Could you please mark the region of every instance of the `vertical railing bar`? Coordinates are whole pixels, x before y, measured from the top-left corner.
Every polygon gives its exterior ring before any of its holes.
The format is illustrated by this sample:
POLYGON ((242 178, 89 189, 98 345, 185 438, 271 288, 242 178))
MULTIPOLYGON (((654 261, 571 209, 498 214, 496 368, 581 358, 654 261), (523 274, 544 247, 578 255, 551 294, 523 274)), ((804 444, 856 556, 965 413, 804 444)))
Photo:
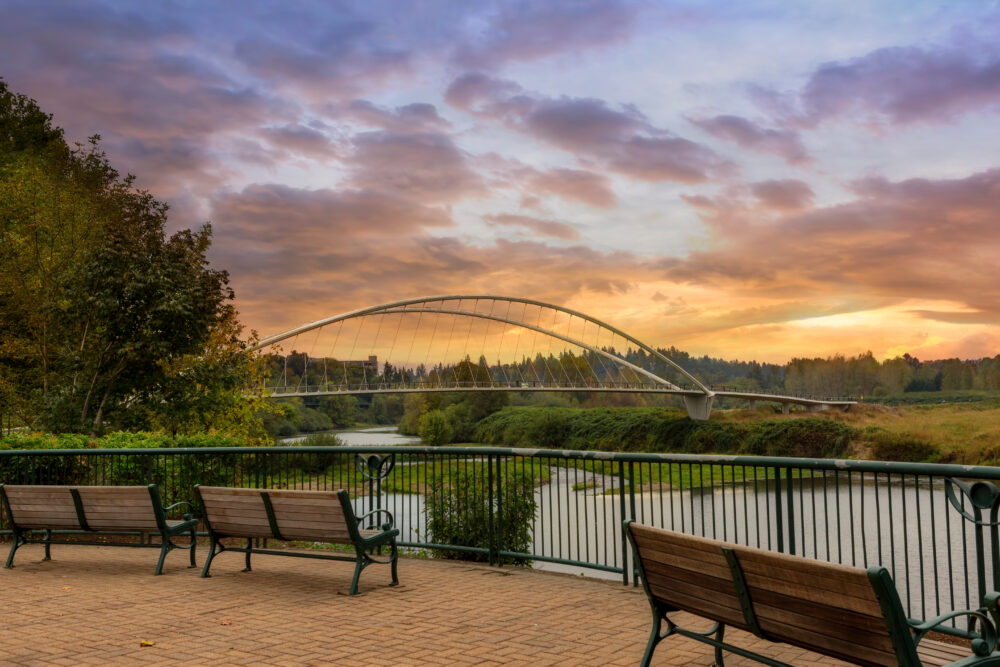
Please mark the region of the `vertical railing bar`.
MULTIPOLYGON (((961 521, 962 533, 962 541, 961 539, 964 570, 965 606, 968 609, 971 605, 971 599, 969 587, 969 573, 968 542, 968 521, 961 521)), ((962 509, 965 510, 965 494, 960 494, 960 501, 962 509)))
POLYGON ((892 472, 886 472, 886 488, 888 499, 888 521, 889 543, 891 570, 892 576, 895 581, 899 581, 896 565, 895 532, 895 517, 893 501, 893 489, 892 472))
POLYGON ((902 496, 902 525, 903 529, 902 536, 904 560, 903 564, 906 581, 907 608, 910 616, 913 617, 913 599, 911 596, 911 583, 909 553, 909 541, 908 518, 906 495, 906 478, 905 474, 900 473, 900 477, 902 496))
POLYGON ((920 502, 920 496, 919 475, 914 473, 914 488, 917 522, 917 532, 919 572, 920 600, 921 617, 924 618, 928 617, 927 610, 927 606, 923 549, 924 545, 923 540, 923 523, 920 502))
POLYGON ((625 523, 626 519, 624 461, 617 461, 618 465, 620 509, 620 520, 618 523, 621 527, 621 556, 623 585, 628 585, 628 569, 627 539, 625 535, 625 523))
MULTIPOLYGON (((794 481, 791 468, 786 468, 786 502, 787 508, 788 542, 789 554, 794 555, 796 554, 795 524, 793 483, 794 481)), ((800 477, 800 491, 799 495, 800 505, 800 515, 802 511, 801 502, 802 490, 800 477)), ((804 534, 803 536, 803 546, 804 544, 804 534)))
MULTIPOLYGON (((826 560, 833 562, 830 546, 830 538, 831 528, 829 518, 829 496, 827 470, 822 470, 823 486, 824 532, 825 539, 826 560)), ((838 532, 837 540, 839 543, 840 537, 838 532)))
MULTIPOLYGON (((775 509, 774 514, 776 523, 775 528, 777 551, 784 554, 784 534, 782 506, 781 469, 776 466, 773 470, 775 482, 775 509)), ((770 536, 770 524, 769 528, 768 549, 772 548, 770 536)), ((770 517, 771 511, 770 506, 768 509, 768 514, 770 517)))
POLYGON ((881 564, 883 562, 882 557, 882 546, 881 513, 879 490, 879 477, 878 473, 873 473, 874 483, 874 493, 876 520, 877 538, 877 556, 876 561, 881 564))

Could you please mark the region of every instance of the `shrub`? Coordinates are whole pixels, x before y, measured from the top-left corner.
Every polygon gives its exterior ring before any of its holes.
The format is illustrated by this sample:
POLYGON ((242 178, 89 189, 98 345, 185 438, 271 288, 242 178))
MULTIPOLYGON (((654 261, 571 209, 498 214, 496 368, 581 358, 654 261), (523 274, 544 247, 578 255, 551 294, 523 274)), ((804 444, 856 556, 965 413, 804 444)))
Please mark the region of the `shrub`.
POLYGON ((940 449, 932 443, 911 434, 891 432, 877 427, 866 429, 862 438, 870 445, 870 455, 873 460, 911 462, 937 461, 941 455, 940 449))
MULTIPOLYGON (((532 477, 515 467, 512 460, 500 475, 500 499, 495 497, 491 508, 486 471, 480 466, 476 468, 465 467, 436 475, 431 480, 431 491, 425 498, 425 512, 430 540, 437 544, 490 549, 490 520, 496 520, 495 511, 500 500, 502 530, 500 546, 502 550, 530 554, 532 543, 532 529, 536 508, 532 477)), ((439 550, 436 557, 480 561, 488 561, 488 554, 455 550, 439 550)), ((517 564, 530 564, 530 558, 505 556, 501 562, 517 564)), ((495 535, 498 525, 494 524, 493 528, 495 535)))
POLYGON ((446 415, 442 410, 431 410, 419 418, 417 425, 418 433, 424 443, 433 446, 438 446, 451 442, 453 437, 453 432, 446 415))
POLYGON ((841 458, 847 455, 853 429, 841 423, 820 418, 804 418, 757 422, 748 424, 748 432, 740 448, 740 453, 768 456, 819 458, 841 458))

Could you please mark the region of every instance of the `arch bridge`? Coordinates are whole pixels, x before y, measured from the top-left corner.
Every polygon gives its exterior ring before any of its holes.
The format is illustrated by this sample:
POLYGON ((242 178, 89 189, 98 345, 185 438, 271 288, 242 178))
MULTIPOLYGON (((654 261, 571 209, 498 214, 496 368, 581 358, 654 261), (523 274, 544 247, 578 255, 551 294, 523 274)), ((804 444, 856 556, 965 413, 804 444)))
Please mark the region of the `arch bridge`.
POLYGON ((691 419, 708 419, 717 396, 744 399, 753 407, 758 401, 777 402, 786 413, 792 404, 815 410, 850 407, 854 400, 807 397, 741 391, 708 386, 663 353, 614 326, 578 311, 532 299, 492 295, 445 295, 402 300, 356 310, 321 319, 263 338, 253 349, 268 355, 272 380, 267 389, 271 397, 468 391, 634 393, 670 394, 681 397, 691 419))

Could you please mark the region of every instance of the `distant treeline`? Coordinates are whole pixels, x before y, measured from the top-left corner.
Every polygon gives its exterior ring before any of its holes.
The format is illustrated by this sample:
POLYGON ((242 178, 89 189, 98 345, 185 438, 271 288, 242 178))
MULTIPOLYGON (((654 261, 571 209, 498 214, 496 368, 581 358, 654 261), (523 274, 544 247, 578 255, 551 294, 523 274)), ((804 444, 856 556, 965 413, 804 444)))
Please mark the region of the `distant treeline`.
MULTIPOLYGON (((671 347, 657 350, 707 385, 739 391, 756 391, 825 397, 851 396, 868 398, 891 397, 915 392, 1000 391, 1000 356, 971 360, 950 359, 922 361, 908 354, 883 361, 877 360, 871 352, 852 357, 837 355, 825 358, 795 358, 784 365, 693 356, 684 351, 671 347)), ((568 350, 556 355, 525 357, 520 362, 489 363, 485 357, 475 361, 468 358, 449 365, 440 364, 429 368, 421 365, 411 369, 383 362, 370 366, 354 362, 342 363, 332 358, 308 358, 306 354, 293 351, 285 358, 273 356, 267 360, 273 378, 283 385, 318 385, 327 382, 367 383, 434 382, 441 380, 463 382, 513 381, 586 384, 592 381, 649 381, 591 352, 576 354, 568 350)), ((690 383, 665 361, 642 350, 629 349, 621 352, 609 348, 610 353, 682 386, 690 383)))

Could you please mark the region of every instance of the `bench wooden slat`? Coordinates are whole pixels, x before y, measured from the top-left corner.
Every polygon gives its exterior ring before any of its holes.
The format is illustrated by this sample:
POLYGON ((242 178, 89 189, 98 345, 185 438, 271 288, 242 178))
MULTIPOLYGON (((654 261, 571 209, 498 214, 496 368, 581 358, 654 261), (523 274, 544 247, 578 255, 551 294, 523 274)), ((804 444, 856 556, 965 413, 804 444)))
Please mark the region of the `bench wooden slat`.
POLYGON ((925 638, 918 645, 917 651, 922 663, 928 667, 942 667, 957 661, 968 656, 970 652, 966 646, 958 646, 937 641, 929 640, 925 638))

